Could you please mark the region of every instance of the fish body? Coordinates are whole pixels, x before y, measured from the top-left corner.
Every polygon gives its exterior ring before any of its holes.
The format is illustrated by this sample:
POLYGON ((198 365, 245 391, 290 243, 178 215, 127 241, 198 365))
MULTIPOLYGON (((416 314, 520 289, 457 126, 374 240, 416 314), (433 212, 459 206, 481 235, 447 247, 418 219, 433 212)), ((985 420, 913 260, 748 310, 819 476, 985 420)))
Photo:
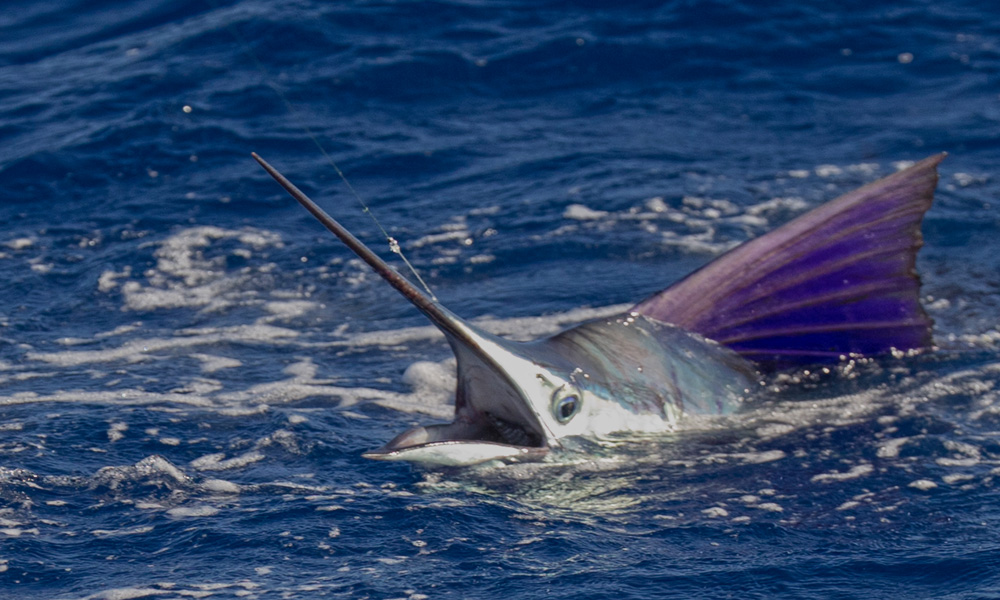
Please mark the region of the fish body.
POLYGON ((403 460, 432 465, 469 465, 491 460, 536 460, 578 438, 601 438, 621 432, 654 433, 674 430, 685 414, 719 415, 732 413, 758 384, 761 372, 862 354, 869 355, 930 347, 930 320, 919 304, 919 281, 914 269, 916 252, 922 244, 920 221, 931 203, 937 179, 936 166, 945 155, 937 155, 823 205, 762 236, 738 246, 677 283, 616 316, 588 321, 548 337, 528 342, 512 341, 483 331, 455 315, 397 273, 255 153, 254 157, 290 194, 442 330, 457 359, 456 415, 452 423, 415 427, 363 456, 381 460, 403 460))
POLYGON ((700 336, 635 313, 588 321, 552 336, 529 342, 514 342, 476 330, 463 342, 450 341, 458 363, 455 422, 411 429, 365 457, 387 460, 406 460, 453 465, 498 458, 538 458, 551 449, 563 447, 563 441, 579 436, 602 437, 621 431, 652 433, 673 431, 684 414, 732 414, 757 381, 754 366, 734 352, 700 336))

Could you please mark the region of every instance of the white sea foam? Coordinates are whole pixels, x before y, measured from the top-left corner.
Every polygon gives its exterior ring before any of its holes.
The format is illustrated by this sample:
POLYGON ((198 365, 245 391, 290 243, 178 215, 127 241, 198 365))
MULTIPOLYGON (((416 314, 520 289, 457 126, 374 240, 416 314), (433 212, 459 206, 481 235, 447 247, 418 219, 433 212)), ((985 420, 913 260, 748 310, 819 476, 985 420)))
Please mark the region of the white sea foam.
POLYGON ((870 475, 874 470, 874 466, 868 463, 864 463, 855 466, 844 472, 836 471, 815 475, 810 480, 814 482, 821 482, 842 481, 864 477, 870 475))
POLYGON ((171 593, 168 589, 144 587, 121 587, 101 591, 86 597, 86 600, 130 600, 171 593))
POLYGON ((598 220, 603 219, 609 215, 608 211, 595 210, 580 204, 572 204, 567 206, 563 214, 563 218, 575 220, 598 220))
POLYGON ((895 458, 899 456, 900 449, 908 442, 910 438, 902 437, 904 438, 894 438, 882 441, 878 445, 877 456, 880 458, 895 458))
POLYGON ((179 487, 187 485, 190 481, 188 477, 183 471, 161 456, 153 455, 141 460, 133 465, 127 466, 110 466, 99 469, 93 476, 93 482, 115 490, 130 482, 147 481, 154 481, 161 482, 173 487, 179 487))
POLYGON ((24 237, 22 238, 18 238, 3 242, 4 245, 13 250, 23 250, 34 246, 36 240, 33 238, 24 237))
POLYGON ((238 485, 229 481, 218 479, 207 479, 200 484, 203 489, 212 493, 229 494, 237 494, 241 492, 241 487, 238 485))
POLYGON ((117 348, 90 351, 80 350, 57 352, 30 352, 26 355, 28 359, 63 366, 76 366, 99 363, 116 362, 132 363, 148 360, 157 352, 236 342, 278 343, 283 340, 296 338, 299 334, 294 330, 266 325, 240 325, 231 327, 195 329, 180 331, 177 337, 135 339, 127 341, 117 348))
POLYGON ((817 176, 825 178, 842 174, 844 169, 836 165, 825 164, 815 167, 814 171, 817 176))
POLYGON ((23 535, 39 535, 40 532, 38 528, 22 528, 0 527, 0 534, 9 537, 19 537, 23 535))
POLYGON ((218 508, 202 504, 193 506, 177 507, 169 509, 165 512, 171 516, 177 518, 195 518, 213 516, 219 513, 218 508))
POLYGON ((448 231, 442 233, 425 235, 408 243, 407 246, 413 248, 420 248, 424 246, 440 244, 443 242, 457 242, 462 245, 471 245, 471 241, 470 232, 464 228, 448 231))
POLYGON ((100 529, 92 530, 90 533, 95 536, 104 538, 111 537, 117 537, 133 535, 139 535, 147 533, 155 529, 151 526, 137 526, 110 530, 100 529))
POLYGON ((263 460, 266 457, 261 452, 254 450, 228 459, 224 453, 215 453, 203 456, 195 459, 190 463, 191 467, 199 471, 217 471, 241 468, 253 463, 263 460))
POLYGON ((765 451, 745 453, 738 454, 734 456, 749 464, 760 464, 770 462, 772 462, 783 459, 787 456, 785 452, 781 450, 768 450, 770 451, 765 451))
POLYGON ((252 273, 250 266, 238 269, 231 273, 224 268, 225 256, 210 258, 206 256, 204 250, 220 240, 231 240, 239 245, 228 253, 246 258, 269 247, 279 247, 283 244, 278 234, 257 229, 230 230, 211 226, 203 226, 180 230, 163 241, 154 254, 157 259, 156 268, 144 272, 145 282, 130 279, 130 273, 105 272, 99 282, 99 289, 109 292, 119 286, 124 297, 126 309, 140 311, 184 307, 218 310, 232 305, 244 297, 240 290, 252 273), (118 279, 125 280, 120 285, 118 279))
POLYGON ((263 308, 272 314, 272 316, 262 318, 261 321, 266 322, 271 322, 279 320, 287 320, 300 317, 312 311, 316 310, 319 306, 316 302, 301 300, 284 300, 280 301, 271 301, 264 303, 263 308))
POLYGON ((128 430, 128 424, 121 422, 111 423, 107 432, 107 435, 110 442, 116 442, 124 437, 124 432, 128 430))
POLYGON ((413 388, 416 393, 423 395, 447 395, 456 386, 456 364, 454 359, 450 359, 440 362, 418 361, 410 365, 403 374, 402 380, 413 388))
POLYGON ((243 363, 241 361, 227 357, 217 356, 209 354, 199 353, 190 354, 190 356, 199 360, 202 362, 202 371, 205 373, 213 373, 220 370, 240 367, 243 363))

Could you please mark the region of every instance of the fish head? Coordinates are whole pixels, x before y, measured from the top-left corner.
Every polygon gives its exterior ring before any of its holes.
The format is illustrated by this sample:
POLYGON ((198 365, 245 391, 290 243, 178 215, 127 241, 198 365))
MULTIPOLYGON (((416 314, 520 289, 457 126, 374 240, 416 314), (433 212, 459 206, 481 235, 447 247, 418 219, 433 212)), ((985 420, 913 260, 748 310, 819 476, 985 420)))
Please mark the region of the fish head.
POLYGON ((415 427, 398 436, 381 448, 364 454, 369 458, 383 460, 402 460, 437 465, 469 465, 492 459, 519 460, 539 460, 551 450, 561 448, 563 439, 576 430, 573 424, 584 406, 583 392, 575 383, 572 371, 561 361, 555 360, 533 343, 516 342, 483 331, 441 307, 441 313, 449 317, 444 326, 437 322, 456 356, 457 368, 454 422, 447 424, 415 427))

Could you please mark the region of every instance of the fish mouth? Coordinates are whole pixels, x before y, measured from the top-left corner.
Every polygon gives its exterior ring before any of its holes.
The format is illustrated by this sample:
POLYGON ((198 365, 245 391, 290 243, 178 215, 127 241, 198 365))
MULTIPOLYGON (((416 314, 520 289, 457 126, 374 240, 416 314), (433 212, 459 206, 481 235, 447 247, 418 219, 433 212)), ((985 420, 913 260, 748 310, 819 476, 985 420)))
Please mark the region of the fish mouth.
POLYGON ((525 447, 545 447, 544 436, 529 426, 504 419, 487 411, 484 415, 490 426, 487 437, 480 441, 487 441, 514 446, 525 447))
POLYGON ((403 460, 433 466, 467 466, 494 460, 513 462, 541 460, 549 451, 545 436, 533 424, 513 421, 487 411, 476 411, 464 406, 452 423, 415 427, 400 434, 380 448, 363 454, 365 458, 380 460, 403 460))

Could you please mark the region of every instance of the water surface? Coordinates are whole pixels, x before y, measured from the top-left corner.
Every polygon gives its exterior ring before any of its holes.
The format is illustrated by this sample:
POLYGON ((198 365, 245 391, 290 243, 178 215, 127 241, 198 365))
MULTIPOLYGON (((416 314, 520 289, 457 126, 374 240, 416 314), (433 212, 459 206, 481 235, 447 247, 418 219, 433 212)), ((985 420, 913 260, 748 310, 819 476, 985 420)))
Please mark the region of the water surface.
POLYGON ((766 7, 736 2, 588 3, 141 1, 126 3, 17 3, 0 18, 0 587, 22 598, 654 598, 1000 598, 1000 330, 1000 183, 1000 11, 987 4, 955 1, 894 5, 803 3, 766 7), (634 303, 730 248, 828 199, 933 153, 949 151, 918 264, 940 351, 779 377, 745 413, 724 422, 697 422, 667 439, 633 440, 566 463, 430 472, 360 458, 411 424, 448 419, 453 366, 447 345, 420 316, 290 201, 248 156, 253 150, 270 160, 374 248, 387 248, 310 136, 337 162, 447 307, 500 333, 529 338, 634 303))

